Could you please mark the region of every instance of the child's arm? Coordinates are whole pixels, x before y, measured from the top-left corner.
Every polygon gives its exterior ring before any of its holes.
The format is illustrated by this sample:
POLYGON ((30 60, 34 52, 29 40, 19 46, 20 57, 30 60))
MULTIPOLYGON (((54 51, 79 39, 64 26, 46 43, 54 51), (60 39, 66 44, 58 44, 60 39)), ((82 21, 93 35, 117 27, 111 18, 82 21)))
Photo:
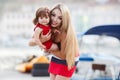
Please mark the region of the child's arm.
POLYGON ((34 35, 36 43, 41 47, 44 48, 46 48, 42 43, 40 39, 40 35, 42 31, 42 29, 38 28, 36 28, 35 31, 34 35))

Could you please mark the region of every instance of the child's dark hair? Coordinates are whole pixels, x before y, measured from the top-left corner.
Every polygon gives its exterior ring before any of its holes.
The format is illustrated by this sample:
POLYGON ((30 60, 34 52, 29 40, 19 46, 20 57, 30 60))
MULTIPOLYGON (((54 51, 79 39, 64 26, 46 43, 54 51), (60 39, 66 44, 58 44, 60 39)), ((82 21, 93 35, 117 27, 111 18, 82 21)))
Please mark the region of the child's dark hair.
POLYGON ((46 18, 50 16, 49 9, 48 7, 40 7, 36 12, 35 18, 33 19, 33 23, 36 25, 38 22, 38 18, 41 17, 41 18, 46 17, 46 18))

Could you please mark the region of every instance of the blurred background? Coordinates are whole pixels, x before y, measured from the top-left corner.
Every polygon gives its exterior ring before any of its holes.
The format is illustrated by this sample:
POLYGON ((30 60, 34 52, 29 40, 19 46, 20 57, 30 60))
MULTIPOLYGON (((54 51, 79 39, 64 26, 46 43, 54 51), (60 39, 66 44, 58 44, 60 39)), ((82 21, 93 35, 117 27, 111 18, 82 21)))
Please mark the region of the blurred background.
POLYGON ((14 68, 14 66, 19 63, 28 56, 31 55, 35 54, 36 55, 41 55, 42 53, 42 51, 37 47, 29 47, 28 45, 29 39, 31 39, 33 32, 34 25, 33 25, 32 21, 35 15, 35 11, 41 6, 47 5, 48 6, 51 8, 55 4, 60 2, 66 4, 70 10, 72 18, 72 21, 75 27, 76 32, 77 34, 81 34, 90 28, 96 26, 101 25, 120 24, 120 0, 0 0, 0 71, 3 70, 15 69, 14 68))

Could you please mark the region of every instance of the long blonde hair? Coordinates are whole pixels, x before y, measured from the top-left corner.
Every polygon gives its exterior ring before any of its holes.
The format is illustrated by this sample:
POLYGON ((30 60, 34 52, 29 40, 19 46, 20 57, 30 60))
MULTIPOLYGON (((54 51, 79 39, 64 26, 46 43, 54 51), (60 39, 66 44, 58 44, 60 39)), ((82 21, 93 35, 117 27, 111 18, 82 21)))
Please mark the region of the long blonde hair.
POLYGON ((78 43, 75 33, 75 29, 74 31, 73 26, 71 22, 71 18, 70 13, 67 7, 63 4, 60 3, 56 5, 52 10, 56 9, 56 8, 60 10, 62 14, 62 23, 60 29, 61 31, 65 31, 67 35, 66 36, 65 42, 66 46, 65 47, 64 52, 66 55, 66 59, 68 67, 68 69, 72 68, 75 64, 75 55, 79 54, 78 53, 78 43))

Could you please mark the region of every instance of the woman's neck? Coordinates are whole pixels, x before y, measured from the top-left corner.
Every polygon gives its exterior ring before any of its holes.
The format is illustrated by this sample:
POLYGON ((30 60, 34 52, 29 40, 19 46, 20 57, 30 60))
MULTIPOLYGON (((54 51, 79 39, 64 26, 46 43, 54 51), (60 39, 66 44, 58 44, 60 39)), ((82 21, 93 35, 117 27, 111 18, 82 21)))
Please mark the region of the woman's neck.
POLYGON ((59 30, 60 29, 56 27, 52 27, 53 31, 55 29, 59 30))

